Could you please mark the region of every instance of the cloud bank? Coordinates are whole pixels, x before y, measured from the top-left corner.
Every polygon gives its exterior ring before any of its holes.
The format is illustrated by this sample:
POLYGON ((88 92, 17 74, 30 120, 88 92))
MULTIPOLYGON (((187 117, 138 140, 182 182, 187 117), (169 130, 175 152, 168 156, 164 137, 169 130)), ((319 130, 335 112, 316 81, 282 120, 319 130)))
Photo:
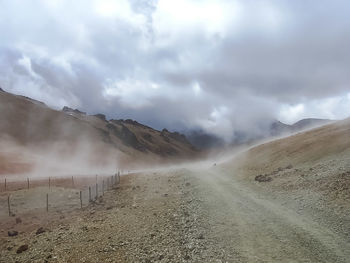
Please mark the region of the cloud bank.
POLYGON ((250 0, 181 0, 177 1, 167 0, 50 0, 8 1, 0 0, 0 85, 7 91, 25 95, 45 102, 52 107, 60 108, 66 105, 92 113, 102 112, 111 118, 132 118, 157 128, 184 129, 198 128, 230 139, 235 131, 258 131, 275 118, 290 123, 306 117, 342 119, 350 115, 350 52, 350 22, 348 18, 349 2, 338 0, 331 1, 273 0, 254 1, 250 0))

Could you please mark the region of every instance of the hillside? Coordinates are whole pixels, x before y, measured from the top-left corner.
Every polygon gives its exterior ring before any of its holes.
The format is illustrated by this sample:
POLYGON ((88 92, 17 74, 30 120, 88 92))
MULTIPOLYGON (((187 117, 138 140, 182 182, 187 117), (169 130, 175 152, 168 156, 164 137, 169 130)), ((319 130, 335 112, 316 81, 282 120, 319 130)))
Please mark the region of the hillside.
POLYGON ((346 119, 285 138, 277 140, 257 146, 238 156, 233 160, 225 164, 226 167, 237 172, 235 175, 245 181, 255 181, 261 187, 289 192, 292 191, 313 191, 329 202, 334 202, 340 207, 347 208, 350 195, 350 119, 346 119))
POLYGON ((171 162, 196 156, 198 152, 187 140, 184 136, 176 132, 172 133, 166 130, 159 131, 130 120, 107 120, 103 114, 89 115, 83 112, 66 107, 61 111, 57 111, 50 108, 43 103, 23 96, 14 95, 0 90, 0 173, 11 173, 30 170, 34 167, 32 161, 44 163, 53 163, 57 160, 68 161, 76 166, 82 166, 95 165, 109 167, 123 166, 127 167, 162 162, 171 162))

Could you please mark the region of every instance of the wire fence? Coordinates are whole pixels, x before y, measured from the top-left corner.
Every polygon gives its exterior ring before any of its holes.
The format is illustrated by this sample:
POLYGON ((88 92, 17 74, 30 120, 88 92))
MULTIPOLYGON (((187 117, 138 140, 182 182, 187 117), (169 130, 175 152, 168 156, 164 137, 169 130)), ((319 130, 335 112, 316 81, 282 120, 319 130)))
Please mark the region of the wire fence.
POLYGON ((5 177, 0 185, 0 217, 8 216, 12 216, 29 213, 40 213, 44 211, 48 212, 66 212, 87 206, 91 203, 96 201, 108 191, 114 188, 120 181, 120 172, 113 175, 79 176, 67 176, 40 178, 30 178, 10 180, 5 177))

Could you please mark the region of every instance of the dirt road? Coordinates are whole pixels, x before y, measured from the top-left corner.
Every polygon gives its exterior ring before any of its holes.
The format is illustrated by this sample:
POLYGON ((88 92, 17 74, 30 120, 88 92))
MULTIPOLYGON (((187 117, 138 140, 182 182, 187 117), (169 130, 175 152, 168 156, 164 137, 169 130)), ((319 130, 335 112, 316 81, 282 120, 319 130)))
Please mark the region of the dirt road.
POLYGON ((199 185, 198 192, 202 200, 202 211, 208 211, 205 215, 208 223, 208 240, 215 240, 215 244, 223 250, 220 260, 231 262, 349 262, 350 254, 350 238, 331 231, 331 227, 316 222, 312 215, 295 211, 284 205, 284 199, 291 196, 278 196, 253 189, 238 180, 227 171, 218 168, 208 172, 198 171, 194 172, 195 182, 199 185))
POLYGON ((284 193, 269 192, 237 179, 231 172, 220 167, 206 167, 197 168, 167 169, 132 175, 122 178, 120 186, 113 191, 108 193, 96 204, 65 216, 64 222, 45 225, 46 232, 36 236, 35 231, 19 233, 17 237, 5 237, 5 229, 0 240, 1 248, 0 262, 41 262, 45 261, 52 262, 349 262, 350 254, 350 239, 347 235, 334 231, 334 227, 307 212, 295 209, 290 197, 284 193), (22 244, 28 244, 28 250, 17 255, 16 249, 22 244))

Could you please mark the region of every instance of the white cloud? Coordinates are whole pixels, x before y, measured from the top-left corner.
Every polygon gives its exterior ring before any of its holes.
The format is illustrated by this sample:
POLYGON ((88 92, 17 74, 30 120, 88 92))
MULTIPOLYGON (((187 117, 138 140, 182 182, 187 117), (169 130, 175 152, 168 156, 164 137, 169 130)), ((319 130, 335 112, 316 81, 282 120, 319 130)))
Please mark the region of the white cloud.
POLYGON ((306 101, 302 104, 290 105, 282 105, 279 114, 279 119, 287 123, 291 124, 301 119, 308 118, 314 118, 337 119, 342 119, 346 118, 350 116, 350 92, 341 96, 327 98, 316 100, 312 100, 306 101))
POLYGON ((250 131, 258 129, 256 123, 265 123, 275 117, 290 123, 305 117, 341 118, 349 115, 349 78, 350 56, 348 50, 350 44, 349 31, 350 23, 347 12, 350 4, 337 0, 320 5, 311 1, 265 0, 258 1, 244 0, 141 0, 34 0, 30 1, 12 0, 0 2, 0 85, 6 90, 26 95, 44 101, 52 106, 61 107, 63 103, 90 112, 101 112, 113 117, 121 115, 159 127, 165 124, 170 128, 198 126, 221 135, 228 136, 238 129, 250 131))
POLYGON ((189 34, 201 31, 208 35, 218 34, 222 36, 226 35, 228 30, 233 27, 233 24, 238 21, 240 17, 241 7, 238 1, 223 1, 205 0, 201 1, 193 0, 180 0, 176 1, 168 0, 159 0, 156 6, 156 9, 152 16, 154 30, 157 36, 163 40, 181 37, 179 34, 189 34))

